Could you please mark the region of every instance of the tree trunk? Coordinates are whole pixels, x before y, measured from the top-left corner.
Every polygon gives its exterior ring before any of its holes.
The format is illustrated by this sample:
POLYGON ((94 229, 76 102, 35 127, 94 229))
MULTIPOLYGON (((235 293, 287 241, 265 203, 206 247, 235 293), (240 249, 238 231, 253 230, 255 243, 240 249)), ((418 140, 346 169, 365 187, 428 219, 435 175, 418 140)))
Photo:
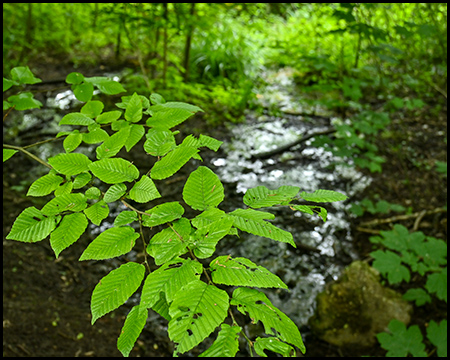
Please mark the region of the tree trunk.
POLYGON ((168 37, 168 5, 167 3, 163 3, 163 7, 164 11, 163 15, 164 21, 164 26, 163 43, 164 41, 163 48, 163 86, 165 89, 166 85, 167 64, 167 57, 168 37))
POLYGON ((189 79, 190 56, 191 43, 194 29, 193 20, 193 18, 195 14, 195 3, 191 3, 190 14, 189 12, 190 17, 188 21, 188 25, 187 30, 185 48, 184 59, 184 63, 183 65, 185 70, 184 73, 184 82, 187 82, 189 79))

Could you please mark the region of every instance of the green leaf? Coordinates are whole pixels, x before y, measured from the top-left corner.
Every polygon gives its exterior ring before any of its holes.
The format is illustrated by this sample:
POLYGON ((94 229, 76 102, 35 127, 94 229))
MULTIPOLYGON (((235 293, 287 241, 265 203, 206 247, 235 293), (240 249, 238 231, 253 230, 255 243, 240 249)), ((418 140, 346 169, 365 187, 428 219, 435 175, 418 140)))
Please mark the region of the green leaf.
POLYGON ((173 134, 171 131, 163 129, 150 129, 146 135, 147 139, 144 144, 144 150, 149 154, 153 156, 163 156, 176 147, 175 139, 173 134))
POLYGON ((123 211, 119 213, 114 221, 114 226, 118 227, 121 226, 126 225, 133 222, 138 220, 138 218, 136 212, 132 211, 123 211))
POLYGON ((377 338, 382 348, 388 350, 386 356, 393 357, 406 357, 409 353, 416 357, 426 357, 425 346, 422 341, 423 339, 420 329, 416 324, 407 329, 405 324, 397 319, 390 320, 388 327, 390 333, 383 332, 376 335, 377 338))
POLYGON ((426 303, 431 303, 431 298, 428 293, 424 289, 420 288, 415 288, 413 289, 408 289, 408 291, 401 297, 406 300, 411 301, 415 301, 415 305, 417 306, 421 306, 425 304, 426 303))
POLYGON ((89 170, 97 177, 102 181, 109 184, 121 183, 126 181, 130 182, 138 178, 139 172, 137 168, 133 164, 126 160, 119 158, 107 158, 92 162, 89 166, 89 170))
POLYGON ((213 255, 215 251, 216 244, 224 237, 228 234, 234 222, 233 218, 226 216, 217 221, 212 223, 205 227, 198 229, 195 233, 194 251, 194 255, 200 258, 207 258, 213 255))
POLYGON ((62 220, 58 227, 51 233, 50 240, 50 244, 57 258, 62 251, 77 241, 81 236, 87 228, 88 222, 84 214, 82 213, 72 213, 74 214, 65 215, 62 220))
POLYGON ((144 135, 145 134, 145 130, 143 126, 141 125, 131 124, 130 127, 130 131, 129 135, 126 140, 125 145, 127 152, 129 152, 141 139, 144 135))
POLYGON ((320 190, 317 190, 313 193, 308 193, 304 192, 300 193, 300 197, 308 201, 317 202, 332 202, 345 200, 348 198, 347 196, 335 191, 328 190, 324 190, 318 189, 320 190))
POLYGON ((135 183, 132 189, 130 190, 129 197, 137 202, 141 203, 145 203, 157 198, 161 197, 153 181, 147 176, 143 175, 139 181, 135 183))
POLYGON ((86 203, 86 199, 84 195, 79 193, 72 193, 70 194, 65 194, 58 196, 51 200, 42 208, 41 212, 46 215, 54 215, 59 214, 65 211, 69 211, 76 212, 81 211, 86 208, 87 204, 86 203))
POLYGON ((82 173, 76 176, 73 182, 73 188, 75 189, 79 189, 83 187, 87 184, 88 184, 91 179, 92 179, 92 175, 88 172, 84 172, 86 173, 82 173))
POLYGON ((116 155, 122 148, 125 144, 130 133, 130 127, 128 126, 121 129, 116 133, 105 140, 96 150, 97 158, 100 159, 106 158, 110 158, 116 155))
POLYGON ((176 173, 180 168, 188 162, 191 158, 200 151, 196 148, 187 146, 178 146, 173 150, 163 157, 160 161, 156 162, 151 171, 151 177, 157 180, 161 180, 169 177, 176 173))
POLYGON ((4 162, 10 158, 16 153, 18 152, 18 150, 8 149, 3 149, 3 162, 4 162))
POLYGON ((160 94, 156 93, 152 93, 150 97, 151 102, 155 105, 158 104, 164 104, 166 102, 165 100, 160 94))
POLYGON ((59 173, 70 176, 79 174, 83 172, 88 171, 90 166, 92 162, 86 155, 79 153, 62 153, 48 159, 49 164, 59 173))
POLYGON ((81 108, 80 113, 84 114, 90 118, 94 118, 101 114, 104 108, 104 104, 100 101, 96 100, 90 100, 81 108))
POLYGON ((435 293, 438 298, 447 302, 447 286, 448 288, 447 279, 447 267, 441 271, 430 275, 429 274, 425 287, 430 293, 435 293))
POLYGON ((96 129, 91 130, 87 133, 82 133, 82 137, 83 141, 84 142, 88 144, 93 144, 100 143, 104 141, 109 138, 109 137, 108 133, 104 130, 100 128, 96 128, 96 129))
POLYGON ((63 178, 54 174, 48 174, 39 178, 32 183, 27 193, 27 196, 44 196, 49 194, 53 191, 58 188, 58 187, 64 180, 63 178))
POLYGON ((8 97, 8 102, 10 102, 11 106, 15 105, 15 110, 21 110, 19 111, 39 108, 43 105, 40 101, 36 100, 31 92, 24 92, 17 95, 15 95, 8 97))
POLYGON ((117 347, 124 357, 128 357, 145 325, 148 315, 148 311, 137 304, 137 306, 134 306, 128 314, 123 327, 121 331, 120 335, 117 341, 117 347))
POLYGON ((149 214, 149 216, 142 216, 144 226, 152 227, 173 221, 180 218, 184 213, 184 209, 178 202, 174 201, 175 202, 170 202, 161 204, 156 206, 151 209, 146 211, 146 214, 149 214))
POLYGON ((34 207, 28 207, 22 211, 16 219, 9 233, 6 237, 6 239, 14 240, 31 243, 43 240, 45 238, 53 231, 60 220, 60 216, 46 216, 39 210, 34 207))
POLYGON ((204 146, 216 152, 223 143, 223 142, 209 136, 208 136, 201 134, 200 134, 199 138, 200 146, 204 146))
POLYGON ((282 186, 275 190, 270 190, 263 186, 259 186, 251 189, 248 189, 243 198, 243 202, 248 206, 254 208, 270 207, 276 205, 286 202, 288 202, 297 195, 300 189, 299 187, 291 186, 282 186))
POLYGON ((262 266, 259 266, 247 259, 242 257, 232 258, 229 256, 219 256, 210 263, 211 274, 214 283, 236 286, 249 286, 263 288, 279 288, 288 289, 287 285, 277 276, 273 274, 262 266))
POLYGON ((186 242, 189 240, 191 229, 190 223, 188 219, 182 218, 181 219, 173 223, 173 227, 164 229, 152 237, 147 247, 148 254, 154 257, 156 265, 160 265, 172 259, 177 256, 184 254, 188 251, 186 242))
POLYGON ((280 354, 284 357, 295 357, 295 352, 294 348, 287 344, 274 337, 262 338, 258 337, 254 343, 254 347, 257 354, 263 357, 267 357, 263 350, 268 350, 280 354))
POLYGON ((86 260, 101 260, 108 259, 125 254, 131 251, 139 234, 132 228, 128 226, 122 227, 114 227, 104 231, 96 238, 92 241, 82 254, 79 261, 86 260))
POLYGON ((388 250, 386 251, 377 250, 377 251, 369 253, 375 260, 372 265, 375 268, 384 276, 386 276, 390 284, 395 284, 400 282, 404 280, 409 283, 410 279, 410 274, 409 270, 405 266, 401 265, 402 260, 400 256, 388 250))
POLYGON ((239 334, 242 329, 241 327, 235 325, 231 326, 225 323, 221 325, 221 330, 219 331, 217 339, 214 342, 208 349, 199 355, 199 357, 234 357, 239 349, 239 334))
POLYGON ((93 85, 90 83, 83 83, 81 84, 72 84, 71 88, 75 96, 78 100, 82 102, 86 102, 90 100, 91 99, 93 95, 94 89, 93 85))
POLYGON ((69 153, 75 150, 81 143, 83 138, 83 137, 82 133, 81 135, 78 130, 76 130, 70 134, 65 138, 63 142, 63 146, 66 152, 69 153))
POLYGON ((189 283, 182 288, 176 295, 169 309, 169 313, 171 317, 168 327, 169 336, 175 343, 175 347, 174 354, 183 353, 191 349, 205 339, 215 328, 221 324, 227 315, 229 304, 229 298, 226 292, 212 285, 207 284, 200 280, 196 280, 189 283))
POLYGON ((33 84, 42 82, 42 80, 38 78, 35 77, 31 71, 28 66, 21 66, 17 67, 14 67, 11 71, 11 78, 19 84, 33 84))
POLYGON ((183 286, 195 280, 199 280, 203 269, 203 267, 199 262, 188 259, 177 258, 167 262, 158 269, 149 274, 146 279, 142 291, 141 300, 141 304, 147 308, 153 308, 155 304, 159 301, 160 293, 164 294, 167 303, 171 303, 183 286))
POLYGON ((93 291, 91 301, 92 325, 99 318, 122 305, 139 287, 145 275, 145 266, 134 262, 129 262, 112 271, 100 280, 93 291))
POLYGON ((200 166, 197 170, 193 171, 189 176, 183 189, 183 198, 186 203, 194 209, 203 211, 210 207, 216 207, 224 200, 224 188, 217 175, 213 171, 206 167, 200 166))
POLYGON ((96 117, 96 122, 99 124, 106 124, 111 123, 119 119, 123 112, 116 110, 114 111, 105 112, 96 117))
POLYGON ((71 84, 82 84, 80 83, 84 80, 84 76, 80 73, 76 72, 71 72, 73 73, 68 74, 66 78, 66 83, 71 84))
POLYGON ((122 183, 118 183, 113 185, 108 189, 104 195, 104 196, 103 200, 108 203, 113 202, 119 199, 125 194, 127 189, 126 185, 122 183))
POLYGON ((229 214, 234 217, 234 226, 241 230, 248 232, 252 234, 269 238, 278 241, 288 243, 295 247, 296 247, 291 233, 281 229, 266 221, 263 219, 273 219, 274 215, 269 213, 250 209, 237 209, 229 214))
POLYGON ((102 220, 104 220, 109 214, 109 208, 107 204, 104 200, 100 200, 84 210, 85 215, 90 219, 92 223, 99 226, 102 220))
POLYGON ((266 334, 277 336, 282 340, 298 347, 302 353, 305 353, 305 348, 299 331, 297 327, 286 315, 276 308, 264 294, 254 289, 244 288, 241 287, 234 290, 230 304, 232 305, 236 305, 238 310, 245 315, 247 312, 254 323, 261 321, 264 326, 266 334))
POLYGON ((199 111, 203 111, 202 109, 196 106, 185 103, 179 102, 168 102, 152 106, 148 109, 152 116, 146 122, 148 126, 167 128, 171 128, 175 126, 180 124, 199 111))
POLYGON ((60 120, 59 125, 78 125, 87 126, 91 124, 96 123, 92 119, 92 118, 84 114, 80 113, 70 113, 66 115, 60 120))
POLYGON ((437 353, 438 357, 447 357, 447 320, 442 320, 439 325, 431 319, 427 328, 427 336, 431 343, 437 347, 437 353))
POLYGON ((140 98, 135 91, 127 103, 125 114, 125 119, 130 122, 134 123, 139 122, 142 118, 142 110, 143 112, 142 102, 140 98))
POLYGON ((102 92, 107 95, 115 95, 126 91, 120 83, 110 79, 106 77, 85 77, 85 82, 90 83, 94 85, 102 92))
POLYGON ((327 216, 327 210, 324 208, 320 206, 302 205, 292 205, 289 207, 293 210, 297 210, 311 215, 317 214, 320 218, 321 217, 324 222, 326 222, 327 216))

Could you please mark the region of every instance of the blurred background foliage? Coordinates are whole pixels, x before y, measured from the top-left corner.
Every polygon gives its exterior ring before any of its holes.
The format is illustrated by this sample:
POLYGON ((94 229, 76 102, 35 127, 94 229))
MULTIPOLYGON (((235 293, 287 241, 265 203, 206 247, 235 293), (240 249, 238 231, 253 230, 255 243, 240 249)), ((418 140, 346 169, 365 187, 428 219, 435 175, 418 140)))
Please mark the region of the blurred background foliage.
POLYGON ((123 79, 138 91, 158 89, 167 99, 176 98, 182 101, 191 100, 224 120, 241 121, 244 110, 254 103, 262 71, 268 68, 293 67, 297 84, 302 90, 321 95, 322 105, 334 108, 344 107, 363 98, 368 101, 394 93, 400 100, 413 96, 422 99, 446 94, 447 76, 447 4, 440 3, 212 3, 5 3, 3 7, 3 73, 7 73, 13 66, 44 64, 56 67, 72 65, 76 68, 97 67, 108 69, 129 69, 123 79))

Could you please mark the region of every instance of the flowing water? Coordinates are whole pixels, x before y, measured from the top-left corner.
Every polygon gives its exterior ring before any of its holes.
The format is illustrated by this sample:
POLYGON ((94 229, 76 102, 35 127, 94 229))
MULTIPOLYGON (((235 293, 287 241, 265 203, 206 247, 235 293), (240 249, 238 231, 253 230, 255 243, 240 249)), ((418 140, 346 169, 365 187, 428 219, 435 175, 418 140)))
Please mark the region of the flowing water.
MULTIPOLYGON (((225 156, 213 158, 211 163, 222 182, 231 183, 242 198, 247 189, 262 185, 270 189, 275 189, 283 185, 294 185, 300 187, 300 191, 313 192, 318 189, 325 189, 338 191, 350 197, 361 191, 370 183, 370 179, 364 177, 353 168, 342 165, 330 166, 342 160, 321 148, 307 147, 300 153, 296 151, 300 146, 266 160, 254 159, 253 155, 272 150, 295 140, 307 132, 324 130, 330 126, 323 121, 324 117, 312 121, 299 116, 290 115, 278 116, 248 114, 246 122, 231 128, 232 140, 222 145, 225 156)), ((309 317, 313 314, 316 295, 322 291, 326 282, 338 277, 343 267, 357 257, 352 247, 352 239, 350 235, 350 216, 346 210, 348 204, 341 202, 323 204, 329 212, 325 224, 319 217, 293 211, 286 206, 275 209, 275 225, 292 233, 296 243, 301 245, 298 250, 286 244, 244 233, 238 242, 232 242, 221 250, 234 256, 243 256, 279 275, 289 287, 289 292, 285 290, 265 290, 273 304, 281 309, 300 326, 305 325, 309 317)), ((274 104, 287 113, 309 111, 301 107, 301 100, 296 96, 289 71, 281 71, 276 73, 267 74, 266 78, 269 83, 264 93, 258 97, 264 102, 274 104)), ((236 201, 229 210, 243 206, 242 202, 236 201)))
MULTIPOLYGON (((231 140, 224 143, 219 153, 207 165, 214 169, 228 191, 237 193, 222 209, 228 211, 243 207, 242 198, 247 189, 261 185, 273 190, 283 185, 298 185, 302 191, 313 192, 318 189, 326 189, 338 191, 350 197, 362 191, 371 181, 351 167, 332 164, 342 161, 323 149, 309 146, 311 142, 306 142, 307 147, 298 152, 299 146, 269 159, 262 160, 254 159, 253 155, 268 151, 293 141, 305 133, 330 128, 330 123, 325 116, 308 118, 292 115, 275 116, 264 114, 249 113, 245 123, 234 125, 230 128, 231 140)), ((295 241, 299 246, 296 250, 290 245, 244 233, 238 238, 224 239, 218 248, 220 255, 229 254, 234 257, 243 256, 277 274, 289 286, 289 290, 269 289, 264 290, 274 305, 283 311, 300 327, 305 326, 309 317, 313 314, 316 295, 323 290, 325 283, 338 277, 343 267, 356 258, 350 233, 350 216, 346 210, 348 204, 344 202, 324 204, 328 211, 328 217, 325 224, 319 217, 293 211, 286 206, 271 210, 276 216, 275 225, 292 233, 295 241)), ((8 139, 18 133, 25 133, 40 121, 46 121, 45 131, 55 134, 62 129, 56 125, 62 117, 59 112, 79 105, 72 92, 68 90, 63 92, 48 94, 46 102, 48 109, 29 113, 21 118, 17 125, 3 133, 8 139)), ((302 99, 295 93, 289 69, 266 74, 267 86, 259 98, 264 105, 278 108, 284 112, 309 112, 311 108, 302 106, 302 99)), ((41 157, 46 158, 55 155, 54 144, 42 144, 37 150, 41 157)), ((105 220, 100 228, 95 227, 91 229, 95 234, 113 225, 105 220)), ((40 167, 36 174, 29 173, 35 178, 47 172, 40 167)), ((86 154, 94 152, 92 148, 86 148, 86 154)), ((133 297, 129 303, 134 303, 139 298, 133 297)), ((111 214, 123 209, 111 209, 111 214)))

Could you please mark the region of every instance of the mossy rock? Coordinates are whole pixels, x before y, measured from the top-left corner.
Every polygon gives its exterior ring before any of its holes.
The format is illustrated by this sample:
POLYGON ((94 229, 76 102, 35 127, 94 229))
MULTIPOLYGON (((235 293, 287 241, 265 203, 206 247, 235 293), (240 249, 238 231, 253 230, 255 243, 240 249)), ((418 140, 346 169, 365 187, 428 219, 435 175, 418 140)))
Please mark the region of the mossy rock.
POLYGON ((412 305, 402 299, 400 294, 393 290, 380 285, 380 277, 378 271, 363 261, 355 261, 346 268, 341 276, 337 281, 327 284, 325 291, 316 296, 317 306, 314 316, 310 318, 309 323, 314 333, 322 339, 334 345, 341 347, 366 348, 372 346, 376 343, 376 334, 387 330, 387 326, 392 319, 398 319, 406 324, 410 323, 410 315, 412 311, 412 305))

